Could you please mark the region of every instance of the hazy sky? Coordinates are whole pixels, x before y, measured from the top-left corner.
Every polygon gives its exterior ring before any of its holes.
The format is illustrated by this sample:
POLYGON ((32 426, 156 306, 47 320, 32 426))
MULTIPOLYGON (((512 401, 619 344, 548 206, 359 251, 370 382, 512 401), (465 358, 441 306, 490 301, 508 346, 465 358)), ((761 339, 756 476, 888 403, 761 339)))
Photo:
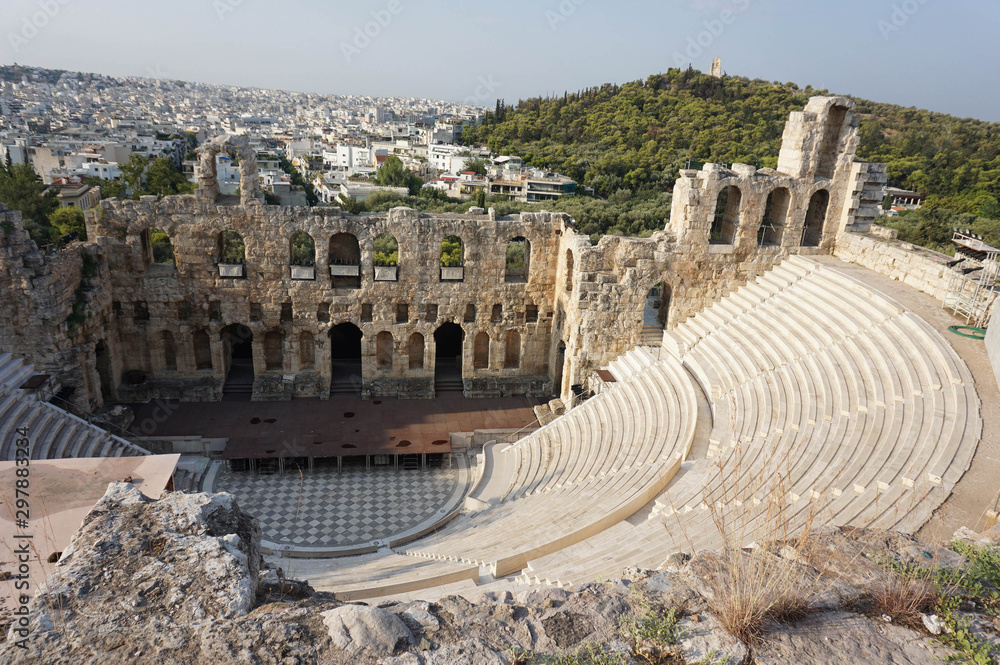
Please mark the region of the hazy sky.
POLYGON ((137 75, 316 92, 481 101, 491 105, 498 96, 513 104, 518 98, 644 78, 681 63, 707 71, 715 55, 729 74, 806 84, 840 93, 1000 122, 1000 51, 995 34, 1000 26, 1000 3, 995 0, 635 0, 511 0, 491 3, 462 0, 281 1, 235 0, 3 0, 0 61, 117 75, 137 75))

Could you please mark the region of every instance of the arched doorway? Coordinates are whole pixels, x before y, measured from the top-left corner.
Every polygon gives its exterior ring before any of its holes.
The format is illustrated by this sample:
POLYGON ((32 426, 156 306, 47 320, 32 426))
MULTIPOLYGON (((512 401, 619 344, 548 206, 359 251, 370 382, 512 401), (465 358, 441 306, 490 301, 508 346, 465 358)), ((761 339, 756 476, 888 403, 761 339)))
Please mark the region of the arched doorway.
POLYGON ((224 395, 251 395, 253 390, 254 376, 253 349, 253 333, 245 326, 241 324, 233 324, 223 329, 221 334, 226 362, 226 377, 223 390, 224 395))
POLYGON ((435 392, 465 390, 462 378, 462 362, 464 342, 464 331, 458 324, 448 322, 444 324, 435 331, 434 336, 436 352, 435 377, 435 392))
POLYGON ((643 323, 641 344, 657 346, 662 343, 663 330, 667 327, 672 294, 672 286, 666 282, 661 282, 650 289, 645 300, 643 315, 643 323))
POLYGON ((826 190, 822 189, 816 192, 810 200, 806 215, 801 244, 804 247, 818 247, 822 240, 830 197, 826 190))
POLYGON ((330 330, 332 366, 331 379, 331 394, 360 394, 362 387, 362 343, 363 333, 358 327, 350 323, 341 323, 330 330))

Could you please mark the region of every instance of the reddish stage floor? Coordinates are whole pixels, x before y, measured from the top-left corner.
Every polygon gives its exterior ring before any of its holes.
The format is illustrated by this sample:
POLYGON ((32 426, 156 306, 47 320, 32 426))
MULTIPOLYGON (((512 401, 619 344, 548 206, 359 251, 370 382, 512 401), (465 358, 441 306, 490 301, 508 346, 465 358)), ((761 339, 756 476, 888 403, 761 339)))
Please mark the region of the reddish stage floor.
POLYGON ((229 442, 224 453, 225 458, 302 457, 326 457, 383 454, 436 453, 451 452, 449 433, 486 429, 518 429, 536 420, 532 408, 544 400, 524 397, 493 399, 466 399, 459 393, 445 393, 432 400, 401 400, 393 398, 363 399, 337 395, 328 400, 306 399, 278 402, 225 401, 206 403, 153 403, 133 406, 136 416, 131 430, 137 435, 154 437, 199 436, 207 438, 227 438, 229 442), (159 423, 154 427, 142 424, 155 417, 159 423), (164 421, 162 415, 165 410, 171 411, 164 421))

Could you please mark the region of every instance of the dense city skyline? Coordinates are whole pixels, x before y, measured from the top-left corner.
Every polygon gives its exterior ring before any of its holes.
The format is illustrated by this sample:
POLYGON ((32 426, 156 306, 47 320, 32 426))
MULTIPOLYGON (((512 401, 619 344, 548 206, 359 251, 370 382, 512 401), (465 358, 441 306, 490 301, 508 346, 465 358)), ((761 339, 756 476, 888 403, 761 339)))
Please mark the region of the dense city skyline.
POLYGON ((417 97, 492 104, 499 97, 508 101, 642 78, 675 66, 709 69, 712 58, 719 55, 728 74, 795 83, 880 101, 994 121, 1000 120, 1000 92, 982 86, 984 76, 1000 67, 1000 54, 991 48, 990 29, 1000 21, 1000 8, 980 0, 966 0, 948 4, 914 0, 804 5, 785 0, 680 0, 664 3, 637 1, 626 6, 589 0, 513 1, 492 12, 466 2, 394 0, 338 8, 306 0, 297 11, 278 11, 241 0, 185 0, 168 6, 104 0, 99 9, 67 0, 14 0, 9 3, 0 54, 2 62, 123 76, 138 76, 327 94, 417 97))

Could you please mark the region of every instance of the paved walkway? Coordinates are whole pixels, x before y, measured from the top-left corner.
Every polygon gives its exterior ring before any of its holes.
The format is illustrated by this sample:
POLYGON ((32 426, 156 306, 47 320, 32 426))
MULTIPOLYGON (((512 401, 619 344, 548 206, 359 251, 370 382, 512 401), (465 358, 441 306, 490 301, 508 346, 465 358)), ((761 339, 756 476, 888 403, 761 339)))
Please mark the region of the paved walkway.
POLYGON ((228 491, 236 496, 241 508, 259 518, 264 540, 296 547, 337 547, 363 544, 400 533, 433 516, 447 501, 458 483, 459 473, 457 469, 396 470, 377 467, 371 470, 347 467, 339 475, 336 469, 320 468, 308 473, 288 472, 283 476, 222 471, 217 478, 212 491, 228 491))
POLYGON ((982 435, 970 468, 956 485, 951 495, 930 520, 916 535, 925 540, 947 540, 961 525, 979 531, 986 526, 986 512, 994 509, 1000 489, 1000 390, 988 359, 983 342, 959 336, 948 331, 948 326, 965 324, 964 320, 957 319, 934 298, 913 288, 867 269, 832 257, 810 256, 809 258, 832 266, 895 299, 908 309, 921 317, 941 333, 967 364, 974 377, 977 393, 981 401, 982 435))

